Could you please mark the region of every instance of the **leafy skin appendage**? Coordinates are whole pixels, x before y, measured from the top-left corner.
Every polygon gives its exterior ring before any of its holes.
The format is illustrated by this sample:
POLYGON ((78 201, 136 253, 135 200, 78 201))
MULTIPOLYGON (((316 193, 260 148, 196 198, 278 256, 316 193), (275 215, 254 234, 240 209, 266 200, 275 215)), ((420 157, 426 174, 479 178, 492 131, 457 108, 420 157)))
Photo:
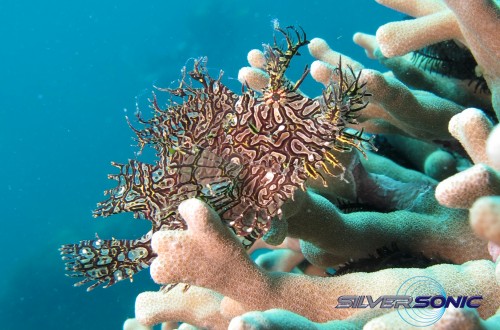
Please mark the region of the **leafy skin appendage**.
POLYGON ((342 172, 344 167, 336 160, 335 153, 356 149, 364 153, 363 149, 372 143, 359 132, 354 132, 346 126, 356 123, 357 112, 367 106, 365 88, 351 68, 344 71, 340 63, 330 84, 318 98, 310 99, 297 90, 308 69, 295 85, 286 79, 285 72, 300 48, 308 43, 305 33, 290 27, 283 30, 278 27, 277 31, 285 37, 286 47, 279 47, 275 41, 274 45, 264 47, 267 63, 265 70, 271 79, 261 94, 248 89, 237 95, 221 83, 222 72, 216 80, 207 74, 205 59, 196 60, 191 71, 184 70, 178 89, 159 89, 171 94, 172 99, 164 109, 159 106, 155 94, 150 103, 155 115, 149 120, 137 119, 144 126, 140 129, 134 128, 140 148, 149 145, 157 151, 158 160, 154 166, 131 159, 128 164, 114 164, 121 173, 108 176, 118 181, 118 186, 106 192, 110 198, 98 204, 93 216, 107 216, 123 212, 133 212, 136 217, 147 219, 153 223, 151 231, 138 240, 88 240, 75 244, 64 245, 61 249, 70 277, 84 277, 77 285, 93 282, 88 291, 102 284, 107 287, 134 274, 150 265, 155 256, 150 245, 152 234, 159 230, 184 230, 187 226, 176 210, 181 202, 189 198, 199 198, 209 204, 241 240, 243 245, 248 247, 268 230, 272 221, 281 221, 281 206, 299 188, 305 189, 305 182, 309 177, 322 179, 325 185, 324 175, 332 175, 332 169, 336 167, 342 172), (174 102, 175 98, 181 98, 181 102, 174 102))

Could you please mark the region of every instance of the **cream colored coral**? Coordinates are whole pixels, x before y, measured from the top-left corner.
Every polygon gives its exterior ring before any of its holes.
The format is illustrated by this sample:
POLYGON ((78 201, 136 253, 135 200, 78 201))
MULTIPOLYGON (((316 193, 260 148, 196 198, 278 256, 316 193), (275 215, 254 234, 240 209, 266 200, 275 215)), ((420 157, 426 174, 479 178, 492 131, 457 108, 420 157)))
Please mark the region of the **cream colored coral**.
POLYGON ((269 81, 269 77, 266 72, 261 70, 257 68, 249 67, 244 67, 239 70, 238 76, 238 80, 244 85, 248 85, 252 89, 256 91, 260 91, 264 89, 268 85, 269 81))
POLYGON ((143 292, 136 298, 135 309, 136 320, 145 325, 150 326, 168 321, 179 321, 184 322, 205 328, 211 327, 222 328, 227 327, 229 320, 220 314, 220 304, 223 297, 219 294, 210 290, 193 286, 186 290, 185 284, 179 284, 169 291, 149 292, 143 292))
POLYGON ((123 325, 123 330, 152 330, 152 327, 142 324, 140 321, 135 318, 130 318, 125 321, 123 325))
POLYGON ((498 38, 498 33, 500 29, 500 9, 498 0, 483 0, 479 1, 461 0, 443 0, 446 4, 453 12, 455 16, 466 44, 469 48, 474 56, 485 79, 492 93, 492 102, 498 118, 500 119, 500 38, 498 38))
POLYGON ((480 318, 475 310, 468 309, 462 308, 457 308, 451 307, 447 309, 439 321, 434 324, 430 329, 437 330, 472 330, 481 329, 483 321, 480 318))
MULTIPOLYGON (((455 103, 445 99, 437 97, 433 94, 425 91, 412 90, 395 78, 389 74, 383 74, 375 70, 362 70, 360 80, 366 83, 366 88, 373 95, 370 100, 373 105, 381 107, 391 116, 390 123, 401 129, 403 134, 418 138, 427 140, 438 139, 449 139, 449 134, 446 129, 450 118, 454 115, 460 112, 463 108, 455 103)), ((362 118, 359 122, 363 122, 362 118)))
POLYGON ((440 204, 449 207, 466 209, 471 207, 476 199, 480 197, 500 194, 500 177, 498 173, 486 165, 482 164, 478 164, 464 171, 458 173, 440 182, 436 188, 435 195, 440 204))
POLYGON ((355 273, 332 278, 324 278, 286 273, 278 273, 266 272, 256 266, 248 257, 238 241, 222 223, 217 214, 201 201, 190 199, 180 204, 179 211, 188 224, 187 231, 167 231, 154 233, 152 247, 158 255, 151 267, 151 275, 157 283, 183 282, 203 287, 221 294, 237 304, 225 303, 222 314, 231 316, 231 306, 235 307, 233 317, 241 314, 242 308, 247 311, 277 308, 286 309, 317 322, 324 322, 335 319, 341 319, 359 312, 355 309, 332 309, 339 295, 363 293, 375 296, 396 292, 403 281, 413 276, 429 276, 441 283, 448 295, 462 295, 481 294, 485 299, 479 310, 482 316, 492 315, 497 308, 496 303, 500 298, 500 289, 496 284, 494 275, 495 265, 487 260, 469 262, 462 265, 439 265, 423 269, 388 269, 373 273, 355 273))
POLYGON ((491 165, 498 169, 498 150, 494 147, 498 145, 498 133, 492 134, 492 124, 481 111, 474 109, 468 109, 454 117, 450 122, 450 131, 462 144, 473 160, 478 164, 441 182, 436 189, 436 198, 443 205, 456 208, 470 208, 470 223, 476 234, 496 244, 500 244, 500 196, 500 172, 487 165, 491 165))
POLYGON ((483 112, 477 109, 470 108, 453 117, 450 121, 449 128, 452 135, 458 139, 472 159, 476 165, 449 178, 441 182, 436 189, 436 198, 441 204, 449 207, 462 208, 470 208, 476 199, 483 196, 500 195, 500 174, 488 165, 493 164, 488 157, 486 150, 486 141, 492 129, 492 125, 483 112))
POLYGON ((500 11, 497 0, 489 0, 474 1, 468 0, 427 0, 423 1, 385 0, 378 0, 379 3, 418 18, 411 20, 407 20, 399 22, 391 22, 380 27, 376 34, 382 53, 387 57, 399 56, 443 40, 455 39, 469 48, 478 64, 479 68, 478 72, 482 73, 492 93, 492 101, 497 117, 500 117, 500 60, 500 38, 498 38, 498 32, 500 28, 500 11))
POLYGON ((500 263, 498 259, 499 259, 497 256, 497 261, 495 273, 497 285, 500 286, 500 263))
POLYGON ((247 56, 247 59, 251 67, 244 67, 239 70, 238 76, 238 80, 244 85, 248 85, 252 89, 256 91, 261 91, 268 85, 270 78, 268 74, 264 70, 266 63, 266 59, 264 54, 259 50, 254 49, 249 52, 247 56))
MULTIPOLYGON (((362 64, 329 48, 328 44, 322 39, 314 38, 308 46, 312 56, 319 60, 314 62, 311 66, 311 74, 314 79, 326 86, 335 80, 334 70, 338 65, 341 57, 344 70, 349 66, 353 68, 355 74, 360 74, 360 83, 366 83, 366 90, 373 95, 369 99, 369 104, 361 113, 358 120, 364 130, 371 133, 379 133, 400 134, 414 137, 425 140, 431 140, 435 139, 446 140, 451 139, 448 129, 448 123, 451 117, 463 110, 462 106, 429 92, 411 89, 388 73, 384 74, 374 70, 363 69, 362 64)), ((354 37, 359 43, 367 47, 367 53, 372 56, 376 42, 370 36, 359 34, 354 37)))
POLYGON ((421 1, 417 0, 375 0, 380 4, 416 18, 413 20, 406 20, 388 23, 380 27, 377 31, 376 37, 383 53, 386 57, 400 56, 410 52, 424 47, 437 42, 452 39, 456 39, 464 42, 458 23, 452 11, 440 0, 425 0, 421 1))
POLYGON ((386 57, 402 56, 409 52, 420 49, 428 45, 451 39, 463 40, 457 23, 454 14, 449 10, 442 10, 419 18, 414 20, 408 20, 388 23, 380 27, 376 33, 376 37, 382 52, 386 57), (432 34, 429 28, 432 27, 432 34))
POLYGON ((461 143, 472 160, 475 164, 482 163, 490 166, 489 158, 486 154, 486 141, 493 127, 491 122, 480 109, 468 108, 451 118, 448 127, 451 134, 461 143))
POLYGON ((421 90, 425 90, 433 93, 437 96, 450 100, 466 107, 478 107, 484 109, 491 109, 492 98, 489 93, 477 93, 477 84, 472 84, 467 80, 461 80, 444 75, 438 75, 425 69, 417 65, 410 54, 403 56, 388 58, 383 55, 376 40, 375 36, 359 32, 352 37, 354 42, 365 49, 365 52, 369 58, 377 59, 381 64, 388 68, 395 77, 412 89, 421 90))
POLYGON ((176 329, 181 330, 199 330, 201 329, 193 325, 187 323, 183 323, 176 329))
MULTIPOLYGON (((177 321, 169 321, 161 323, 161 330, 175 330, 177 329, 180 330, 184 328, 181 326, 187 323, 184 323, 180 326, 179 326, 177 321)), ((196 328, 191 329, 194 330, 196 330, 196 328)))
POLYGON ((475 201, 470 210, 470 222, 472 227, 478 235, 487 239, 497 244, 500 244, 500 196, 488 196, 480 198, 476 201, 475 201))
POLYGON ((359 32, 358 32, 353 35, 353 42, 365 49, 365 52, 368 58, 375 59, 377 58, 374 53, 377 48, 379 47, 375 36, 359 32))
POLYGON ((326 42, 326 41, 320 38, 313 38, 310 42, 308 46, 309 51, 312 56, 319 60, 331 64, 329 65, 337 66, 340 60, 342 60, 343 65, 351 66, 354 71, 358 71, 364 68, 362 64, 347 56, 339 53, 331 49, 329 45, 326 42))
POLYGON ((500 171, 500 125, 497 125, 490 134, 487 141, 486 152, 489 163, 492 167, 498 171, 500 171))
POLYGON ((333 76, 334 78, 334 73, 335 67, 332 65, 323 61, 322 61, 316 60, 318 61, 314 61, 311 65, 310 72, 311 75, 316 81, 321 83, 326 87, 331 83, 333 76))
MULTIPOLYGON (((489 253, 492 258, 493 261, 500 261, 498 258, 500 255, 500 245, 494 243, 490 241, 488 244, 488 249, 489 253)), ((500 282, 499 280, 499 284, 500 286, 500 282)))
POLYGON ((263 52, 257 49, 252 49, 247 55, 247 60, 252 67, 264 70, 266 66, 266 60, 265 56, 263 52))

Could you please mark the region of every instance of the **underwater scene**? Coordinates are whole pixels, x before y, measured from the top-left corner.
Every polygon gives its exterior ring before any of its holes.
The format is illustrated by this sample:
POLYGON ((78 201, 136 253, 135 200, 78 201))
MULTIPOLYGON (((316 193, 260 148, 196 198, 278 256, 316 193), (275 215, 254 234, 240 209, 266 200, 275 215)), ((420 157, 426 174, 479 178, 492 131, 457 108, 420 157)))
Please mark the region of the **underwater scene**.
POLYGON ((4 1, 0 2, 1 61, 0 104, 3 229, 0 233, 0 329, 500 329, 500 33, 500 4, 498 0, 234 1, 228 0, 158 1, 4 1))

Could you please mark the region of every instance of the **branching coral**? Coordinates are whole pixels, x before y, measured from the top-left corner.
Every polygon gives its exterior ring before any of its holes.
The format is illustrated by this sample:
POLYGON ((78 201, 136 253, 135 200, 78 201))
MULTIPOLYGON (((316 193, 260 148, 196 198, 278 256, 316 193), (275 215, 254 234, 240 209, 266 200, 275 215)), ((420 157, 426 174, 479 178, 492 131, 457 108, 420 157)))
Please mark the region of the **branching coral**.
POLYGON ((366 92, 356 75, 340 68, 335 71, 339 83, 328 85, 319 99, 311 99, 299 92, 298 88, 308 73, 307 68, 297 82, 293 83, 285 77, 285 72, 300 48, 308 43, 304 31, 289 27, 284 30, 277 26, 275 31, 284 37, 285 47, 265 45, 266 53, 252 52, 249 58, 252 65, 265 68, 259 72, 252 68, 240 73, 248 87, 263 90, 258 95, 250 89, 239 96, 221 83, 222 73, 216 80, 208 75, 204 59, 195 60, 193 71, 184 71, 178 88, 162 90, 182 98, 182 104, 172 100, 164 110, 158 104, 156 97, 151 101, 155 116, 147 121, 138 116, 139 122, 145 126, 141 129, 133 128, 141 148, 150 144, 157 152, 158 160, 153 166, 133 159, 127 164, 114 164, 121 172, 108 177, 118 181, 118 186, 108 191, 109 199, 99 204, 93 215, 104 217, 123 212, 133 212, 135 217, 147 219, 152 222, 152 230, 141 238, 134 240, 88 240, 62 246, 61 252, 72 277, 84 277, 76 286, 91 282, 88 291, 102 284, 106 287, 128 278, 149 265, 154 257, 150 244, 152 233, 168 229, 185 229, 186 225, 177 213, 177 205, 187 198, 198 197, 210 204, 247 247, 267 232, 273 222, 280 222, 282 204, 293 196, 295 190, 304 187, 308 178, 321 179, 326 184, 325 177, 334 175, 332 171, 345 168, 335 157, 335 151, 363 150, 371 145, 369 137, 346 127, 355 121, 356 112, 366 107, 366 92), (187 77, 202 85, 197 89, 187 77))
POLYGON ((196 325, 205 328, 223 328, 227 326, 228 320, 221 313, 221 304, 223 296, 213 291, 193 286, 186 290, 181 283, 174 288, 166 292, 161 291, 157 292, 146 292, 142 293, 137 297, 136 304, 136 316, 141 323, 148 325, 152 325, 164 322, 169 320, 182 321, 196 325))
POLYGON ((436 189, 436 197, 440 203, 449 207, 460 208, 470 208, 470 218, 471 226, 478 235, 500 245, 500 196, 500 172, 498 152, 495 147, 498 142, 498 127, 493 131, 493 126, 487 117, 480 111, 476 109, 468 109, 454 117, 450 122, 450 131, 462 144, 476 165, 453 176, 441 182, 436 189))
POLYGON ((387 23, 377 30, 377 39, 381 46, 381 50, 384 55, 388 57, 399 56, 438 42, 451 39, 456 39, 465 43, 455 16, 442 1, 426 0, 422 1, 378 0, 377 2, 418 19, 387 23))
POLYGON ((390 57, 385 57, 380 49, 375 36, 359 32, 352 37, 354 42, 364 48, 366 53, 369 58, 376 59, 391 71, 394 76, 409 87, 418 90, 423 90, 431 92, 438 96, 452 101, 465 107, 479 107, 486 110, 491 110, 492 104, 490 93, 478 92, 477 87, 468 80, 462 80, 446 75, 434 73, 419 65, 413 59, 413 55, 390 57))
MULTIPOLYGON (((180 205, 179 211, 188 224, 187 231, 164 231, 156 233, 153 237, 153 248, 159 255, 151 265, 151 274, 154 280, 159 283, 183 282, 218 292, 225 297, 221 305, 221 314, 226 316, 227 320, 238 315, 243 311, 264 310, 275 308, 286 309, 303 316, 314 322, 322 322, 349 317, 356 318, 357 326, 367 321, 363 313, 353 309, 333 309, 339 295, 363 293, 376 296, 391 292, 395 292, 404 280, 412 276, 431 276, 442 284, 448 295, 466 294, 481 294, 485 299, 479 310, 482 317, 492 315, 500 298, 500 289, 496 284, 494 273, 494 264, 489 261, 475 261, 466 263, 460 266, 448 265, 437 265, 424 270, 412 269, 389 269, 373 273, 356 273, 330 278, 312 277, 305 275, 267 272, 256 266, 249 258, 237 239, 222 224, 217 214, 201 201, 190 199, 180 205), (183 260, 190 260, 189 265, 183 260)), ((171 292, 163 293, 154 293, 154 296, 165 295, 165 301, 170 301, 169 305, 147 304, 155 301, 143 298, 146 293, 139 296, 136 306, 136 318, 147 324, 153 324, 165 310, 177 309, 182 302, 175 297, 176 291, 168 298, 171 292)), ((184 312, 185 321, 191 324, 202 325, 204 318, 191 314, 188 319, 184 312)), ((208 301, 209 306, 217 305, 208 301)), ((379 314, 385 310, 378 310, 379 314)), ((192 294, 188 293, 186 299, 192 294)))
MULTIPOLYGON (((354 41, 364 47, 369 57, 378 59, 392 70, 395 76, 415 88, 423 88, 467 106, 475 105, 489 111, 491 103, 498 118, 499 112, 498 78, 499 74, 498 59, 500 55, 500 42, 494 37, 500 26, 500 12, 495 1, 469 1, 451 0, 442 2, 438 1, 378 1, 383 4, 418 18, 384 25, 377 32, 377 38, 359 33, 354 36, 354 41), (444 76, 428 73, 406 57, 397 57, 439 41, 453 39, 469 48, 478 64, 476 72, 484 77, 491 91, 491 101, 485 98, 486 94, 473 91, 463 82, 444 76), (432 30, 432 33, 420 33, 432 30)), ((486 141, 491 132, 493 125, 488 117, 479 110, 470 108, 453 117, 449 124, 449 131, 463 146, 469 156, 476 165, 449 178, 440 183, 436 191, 436 196, 441 204, 450 207, 470 209, 470 220, 475 232, 493 242, 498 242, 499 228, 498 203, 496 195, 500 194, 499 178, 496 165, 492 167, 497 157, 486 155, 486 141)), ((492 145, 496 139, 492 137, 488 141, 492 145)), ((488 150, 496 149, 492 146, 488 150)))
MULTIPOLYGON (((393 71, 384 73, 368 69, 358 61, 332 50, 324 40, 315 37, 309 44, 310 54, 317 59, 294 84, 284 74, 297 50, 308 43, 302 30, 274 28, 283 35, 286 47, 265 46, 264 52, 253 50, 248 55, 249 67, 242 68, 237 76, 244 88, 243 96, 234 93, 207 73, 204 60, 196 60, 193 71, 185 72, 178 88, 164 90, 183 99, 180 104, 172 100, 164 110, 153 97, 154 117, 148 121, 138 118, 145 127, 135 130, 141 148, 148 144, 154 147, 160 160, 153 166, 135 160, 119 167, 118 187, 109 191, 111 198, 100 204, 95 214, 104 216, 127 211, 152 221, 152 231, 137 241, 100 240, 86 241, 62 247, 74 276, 84 276, 84 281, 110 285, 151 264, 151 275, 157 283, 167 285, 159 291, 141 293, 136 300, 136 319, 127 322, 133 328, 136 321, 148 326, 172 320, 204 328, 257 329, 295 328, 300 329, 373 329, 401 327, 399 313, 377 307, 372 309, 334 308, 340 296, 361 294, 375 297, 396 293, 405 279, 424 275, 442 284, 446 295, 483 295, 479 310, 449 309, 433 328, 451 329, 459 322, 466 328, 496 326, 498 315, 493 316, 500 303, 500 264, 494 262, 500 253, 500 183, 499 128, 492 129, 499 113, 499 41, 493 37, 500 24, 496 2, 455 0, 379 0, 383 4, 418 18, 383 25, 374 36, 357 32, 353 40, 364 48, 369 58, 376 59, 393 71), (460 75, 448 77, 449 68, 434 72, 406 54, 412 51, 417 55, 434 54, 429 45, 442 41, 469 48, 492 94, 460 75), (298 89, 308 73, 325 87, 320 97, 308 98, 298 89), (247 248, 259 237, 268 244, 291 248, 271 251, 252 261, 247 248), (295 267, 306 258, 318 276, 307 275, 295 267), (365 149, 375 144, 380 147, 379 155, 365 149), (381 134, 377 140, 363 132, 381 134)), ((421 294, 434 294, 427 283, 418 289, 421 294)))
MULTIPOLYGON (((412 90, 389 74, 384 74, 374 70, 360 70, 364 67, 356 61, 342 57, 343 61, 349 65, 360 74, 360 80, 366 83, 366 87, 372 95, 370 103, 360 116, 358 120, 367 131, 374 133, 393 133, 402 134, 429 140, 438 139, 446 140, 451 138, 447 130, 448 122, 452 116, 464 109, 460 105, 426 91, 412 90)), ((320 61, 311 64, 311 74, 314 79, 325 85, 329 84, 333 73, 333 67, 337 64, 341 54, 331 50, 323 39, 314 38, 309 45, 309 49, 312 55, 320 61)))
MULTIPOLYGON (((303 252, 310 261, 325 266, 337 264, 353 258, 360 258, 379 246, 395 241, 404 248, 415 251, 422 251, 427 254, 439 253, 441 257, 460 263, 472 259, 487 258, 486 246, 475 237, 467 225, 467 212, 440 207, 433 196, 435 182, 423 175, 403 169, 384 158, 369 154, 370 161, 359 162, 356 155, 344 155, 342 161, 348 168, 344 177, 350 184, 343 184, 340 180, 328 179, 329 188, 325 189, 320 185, 312 185, 320 193, 333 197, 346 197, 366 205, 376 205, 386 210, 401 210, 387 213, 358 212, 346 215, 324 198, 311 192, 305 194, 298 192, 295 198, 298 202, 284 206, 284 217, 287 222, 287 234, 303 239, 301 246, 303 252), (443 245, 444 237, 453 243, 449 246, 443 245)), ((321 302, 312 316, 299 306, 295 309, 288 304, 284 307, 278 301, 273 302, 272 292, 275 287, 272 275, 269 281, 261 269, 245 270, 253 279, 249 282, 242 280, 242 295, 235 295, 239 290, 232 288, 227 292, 212 283, 195 282, 227 295, 222 304, 223 310, 231 316, 241 314, 246 310, 275 308, 285 308, 303 316, 283 310, 271 310, 262 313, 250 312, 234 319, 230 324, 230 328, 269 328, 295 325, 306 328, 335 328, 358 327, 375 316, 371 315, 341 322, 337 321, 321 324, 310 322, 318 319, 323 322, 337 318, 333 314, 321 319, 323 301, 309 292, 309 297, 300 297, 308 302, 311 295, 321 302), (249 287, 266 292, 266 296, 259 299, 260 305, 252 305, 256 302, 244 288, 249 287), (243 299, 250 299, 249 303, 244 304, 243 299), (236 308, 236 312, 230 313, 231 308, 236 308)), ((316 62, 312 66, 312 74, 319 81, 329 84, 333 76, 334 68, 332 63, 316 62)), ((460 311, 439 322, 436 327, 452 327, 464 314, 460 311)), ((496 309, 499 300, 497 282, 491 272, 486 276, 491 281, 490 288, 496 292, 489 315, 496 309)), ((383 86, 378 89, 382 94, 391 84, 383 84, 385 80, 368 79, 367 88, 383 86)), ((328 55, 316 55, 323 60, 330 58, 336 61, 340 58, 323 43, 319 46, 328 55)), ((403 117, 398 125, 423 123, 422 117, 403 117)), ((457 113, 464 108, 457 106, 454 111, 445 116, 442 126, 447 127, 453 113, 457 113)), ((437 106, 427 118, 431 121, 441 114, 437 106)), ((414 129, 417 137, 425 137, 423 125, 414 129)), ((278 288, 285 286, 288 277, 283 275, 278 281, 278 288)), ((359 68, 359 63, 347 58, 343 62, 359 68)), ((302 285, 314 286, 314 280, 308 278, 302 285)), ((442 137, 450 138, 441 126, 442 137)), ((394 110, 401 111, 403 101, 394 110)), ((387 113, 391 103, 381 110, 387 113)), ((167 281, 173 280, 168 277, 156 280, 167 281)), ((163 274, 169 271, 164 268, 158 273, 163 274)), ((335 296, 335 294, 322 292, 326 296, 335 296)), ((421 114, 422 108, 417 108, 416 114, 421 114)), ((428 93, 428 97, 436 99, 435 95, 428 93)), ((472 322, 483 322, 471 317, 472 322)), ((253 67, 253 71, 258 73, 258 67, 253 67)), ((283 299, 284 292, 277 295, 283 299)), ((405 126, 405 132, 412 131, 405 126)), ((412 274, 418 273, 418 270, 412 270, 412 274)), ((250 265, 247 261, 240 265, 250 265)), ((236 271, 233 266, 226 267, 236 271)), ((223 260, 232 260, 227 256, 223 260)), ((313 49, 312 54, 319 54, 313 49)))
MULTIPOLYGON (((360 292, 375 295, 396 291, 399 284, 410 276, 427 275, 437 280, 446 288, 447 294, 472 294, 479 291, 492 302, 482 305, 481 317, 492 316, 500 300, 499 286, 494 263, 487 261, 468 261, 488 257, 486 244, 474 236, 468 224, 466 211, 450 209, 439 205, 434 196, 435 181, 425 175, 405 169, 382 157, 370 153, 368 161, 359 159, 357 152, 335 156, 347 169, 340 178, 326 177, 327 189, 321 181, 309 183, 313 191, 295 193, 295 202, 283 205, 284 218, 279 228, 271 227, 267 238, 276 243, 275 237, 290 236, 300 238, 302 252, 311 263, 326 267, 365 257, 378 248, 395 242, 402 249, 440 258, 456 263, 466 263, 461 266, 443 265, 432 266, 424 270, 392 268, 372 273, 355 273, 333 278, 317 278, 288 273, 272 273, 257 267, 220 223, 215 213, 199 201, 189 200, 181 204, 180 213, 188 223, 188 231, 158 232, 153 239, 153 248, 159 255, 153 263, 151 271, 152 277, 159 283, 185 282, 208 295, 221 294, 217 300, 205 299, 206 305, 201 309, 214 311, 220 327, 228 325, 231 329, 268 328, 291 326, 314 329, 357 328, 365 324, 368 329, 380 325, 391 328, 399 321, 390 315, 377 317, 381 310, 359 313, 354 310, 337 310, 330 308, 340 294, 360 292), (333 200, 341 198, 356 202, 363 209, 347 214, 319 193, 333 200), (179 254, 191 264, 180 262, 179 254), (385 283, 375 290, 375 283, 385 283)), ((462 107, 429 93, 412 91, 390 75, 364 70, 360 75, 369 90, 379 92, 380 96, 374 96, 373 101, 389 124, 386 128, 397 128, 409 135, 429 140, 451 138, 445 131, 449 121, 462 107), (402 112, 401 108, 404 103, 414 104, 415 113, 402 112), (425 122, 442 123, 429 129, 425 122), (388 90, 402 98, 385 96, 388 90), (444 102, 438 107, 432 107, 436 100, 444 102), (439 111, 448 108, 452 111, 439 111)), ((175 314, 180 303, 174 295, 168 304, 160 304, 162 295, 167 296, 171 293, 146 293, 139 297, 136 307, 137 317, 148 325, 173 317, 191 324, 205 326, 208 319, 191 314, 175 314), (144 298, 147 294, 160 299, 153 310, 144 298)), ((341 55, 329 49, 324 42, 314 39, 311 46, 311 53, 322 61, 313 63, 311 74, 327 86, 335 81, 335 63, 321 62, 326 60, 338 61, 341 55)), ((450 328, 460 320, 491 327, 497 321, 495 317, 485 323, 472 314, 460 310, 454 314, 451 310, 435 327, 450 328)), ((249 61, 253 67, 240 71, 239 79, 258 92, 269 79, 262 73, 261 65, 249 61)), ((343 58, 344 62, 360 70, 361 65, 350 58, 343 58)), ((383 124, 377 123, 374 127, 386 131, 383 124)), ((486 135, 476 139, 483 142, 486 135)))
POLYGON ((141 323, 136 319, 132 318, 133 319, 128 319, 124 322, 123 329, 124 330, 151 330, 152 328, 141 323))
POLYGON ((377 40, 380 45, 381 52, 387 57, 400 56, 440 41, 453 39, 463 44, 470 49, 479 66, 477 72, 484 77, 492 93, 492 102, 498 118, 500 115, 500 65, 498 61, 500 54, 500 40, 496 37, 500 24, 500 10, 496 1, 492 0, 477 1, 461 0, 436 0, 414 1, 386 0, 377 0, 382 4, 417 18, 418 19, 389 23, 380 27, 377 33, 377 40))
POLYGON ((460 141, 476 165, 449 178, 441 182, 436 191, 436 196, 440 203, 448 207, 463 208, 470 208, 475 200, 481 196, 496 195, 500 195, 500 176, 497 171, 489 166, 491 163, 486 152, 486 141, 492 129, 492 124, 481 111, 474 109, 468 109, 454 117, 450 122, 449 128, 451 133, 460 141))

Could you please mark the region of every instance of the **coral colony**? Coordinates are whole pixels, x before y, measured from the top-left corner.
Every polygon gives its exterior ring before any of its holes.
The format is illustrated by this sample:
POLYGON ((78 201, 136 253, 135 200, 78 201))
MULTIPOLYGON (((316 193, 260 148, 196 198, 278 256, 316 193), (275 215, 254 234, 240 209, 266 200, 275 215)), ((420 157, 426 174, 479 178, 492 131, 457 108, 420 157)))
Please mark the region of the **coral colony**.
POLYGON ((275 43, 248 54, 250 66, 239 70, 242 93, 235 93, 222 84, 222 72, 216 79, 208 75, 204 58, 195 60, 191 71, 185 69, 178 88, 159 89, 172 95, 169 103, 162 107, 154 94, 151 103, 154 115, 149 121, 138 116, 139 125, 132 124, 140 147, 153 146, 159 159, 153 165, 134 160, 116 166, 120 173, 108 176, 118 181, 118 186, 106 192, 110 198, 99 204, 94 216, 107 216, 125 211, 152 222, 152 230, 137 240, 87 240, 60 248, 70 276, 82 278, 76 285, 90 284, 88 290, 128 279, 147 266, 154 281, 164 286, 157 292, 144 292, 137 297, 135 318, 126 321, 123 329, 146 329, 161 322, 165 329, 183 328, 238 329, 274 329, 294 327, 308 329, 389 329, 428 325, 439 329, 475 329, 500 327, 500 266, 496 265, 500 251, 500 128, 495 126, 500 116, 500 38, 500 11, 496 1, 442 0, 380 0, 376 1, 415 18, 382 25, 375 35, 355 33, 354 42, 364 48, 369 58, 378 60, 391 71, 384 73, 366 68, 360 63, 331 49, 323 39, 308 40, 302 28, 282 27, 275 21, 275 43), (305 46, 316 60, 293 82, 284 75, 292 60, 305 46), (309 75, 325 87, 316 99, 304 95, 298 88, 309 75), (419 313, 406 317, 418 307, 435 313, 431 323, 419 313), (248 253, 262 246, 270 250, 253 261, 248 253), (414 280, 420 284, 412 291, 404 286, 414 280))
POLYGON ((183 102, 179 104, 173 101, 164 109, 160 109, 155 97, 151 103, 156 115, 149 121, 138 120, 147 127, 136 131, 140 146, 151 145, 156 149, 159 160, 154 166, 132 160, 127 164, 113 164, 120 169, 120 175, 109 175, 120 183, 118 187, 109 191, 110 198, 98 206, 94 216, 106 216, 123 212, 133 212, 138 217, 150 220, 153 224, 151 232, 137 241, 101 240, 85 241, 63 247, 63 252, 75 257, 67 267, 86 278, 78 284, 95 281, 89 289, 107 281, 106 287, 126 278, 150 264, 155 255, 150 247, 152 234, 162 230, 186 229, 185 221, 178 214, 179 203, 190 198, 198 198, 211 206, 237 235, 242 237, 244 245, 250 245, 268 231, 272 221, 281 221, 281 205, 293 196, 295 189, 303 186, 308 177, 324 178, 320 171, 332 175, 330 167, 342 167, 332 152, 350 150, 352 146, 362 151, 362 142, 367 141, 361 134, 348 132, 347 123, 355 124, 355 113, 366 106, 364 89, 351 69, 352 80, 340 68, 336 70, 337 83, 328 85, 320 99, 310 99, 299 92, 298 87, 309 71, 307 67, 300 81, 292 83, 283 76, 293 57, 307 42, 305 33, 290 27, 283 30, 278 27, 276 31, 285 36, 286 48, 282 49, 276 45, 267 47, 264 70, 270 81, 259 96, 250 88, 240 96, 234 93, 221 83, 221 75, 215 80, 206 73, 204 59, 195 60, 194 67, 188 74, 202 88, 195 88, 183 78, 178 88, 165 90, 174 96, 182 97, 183 102))

